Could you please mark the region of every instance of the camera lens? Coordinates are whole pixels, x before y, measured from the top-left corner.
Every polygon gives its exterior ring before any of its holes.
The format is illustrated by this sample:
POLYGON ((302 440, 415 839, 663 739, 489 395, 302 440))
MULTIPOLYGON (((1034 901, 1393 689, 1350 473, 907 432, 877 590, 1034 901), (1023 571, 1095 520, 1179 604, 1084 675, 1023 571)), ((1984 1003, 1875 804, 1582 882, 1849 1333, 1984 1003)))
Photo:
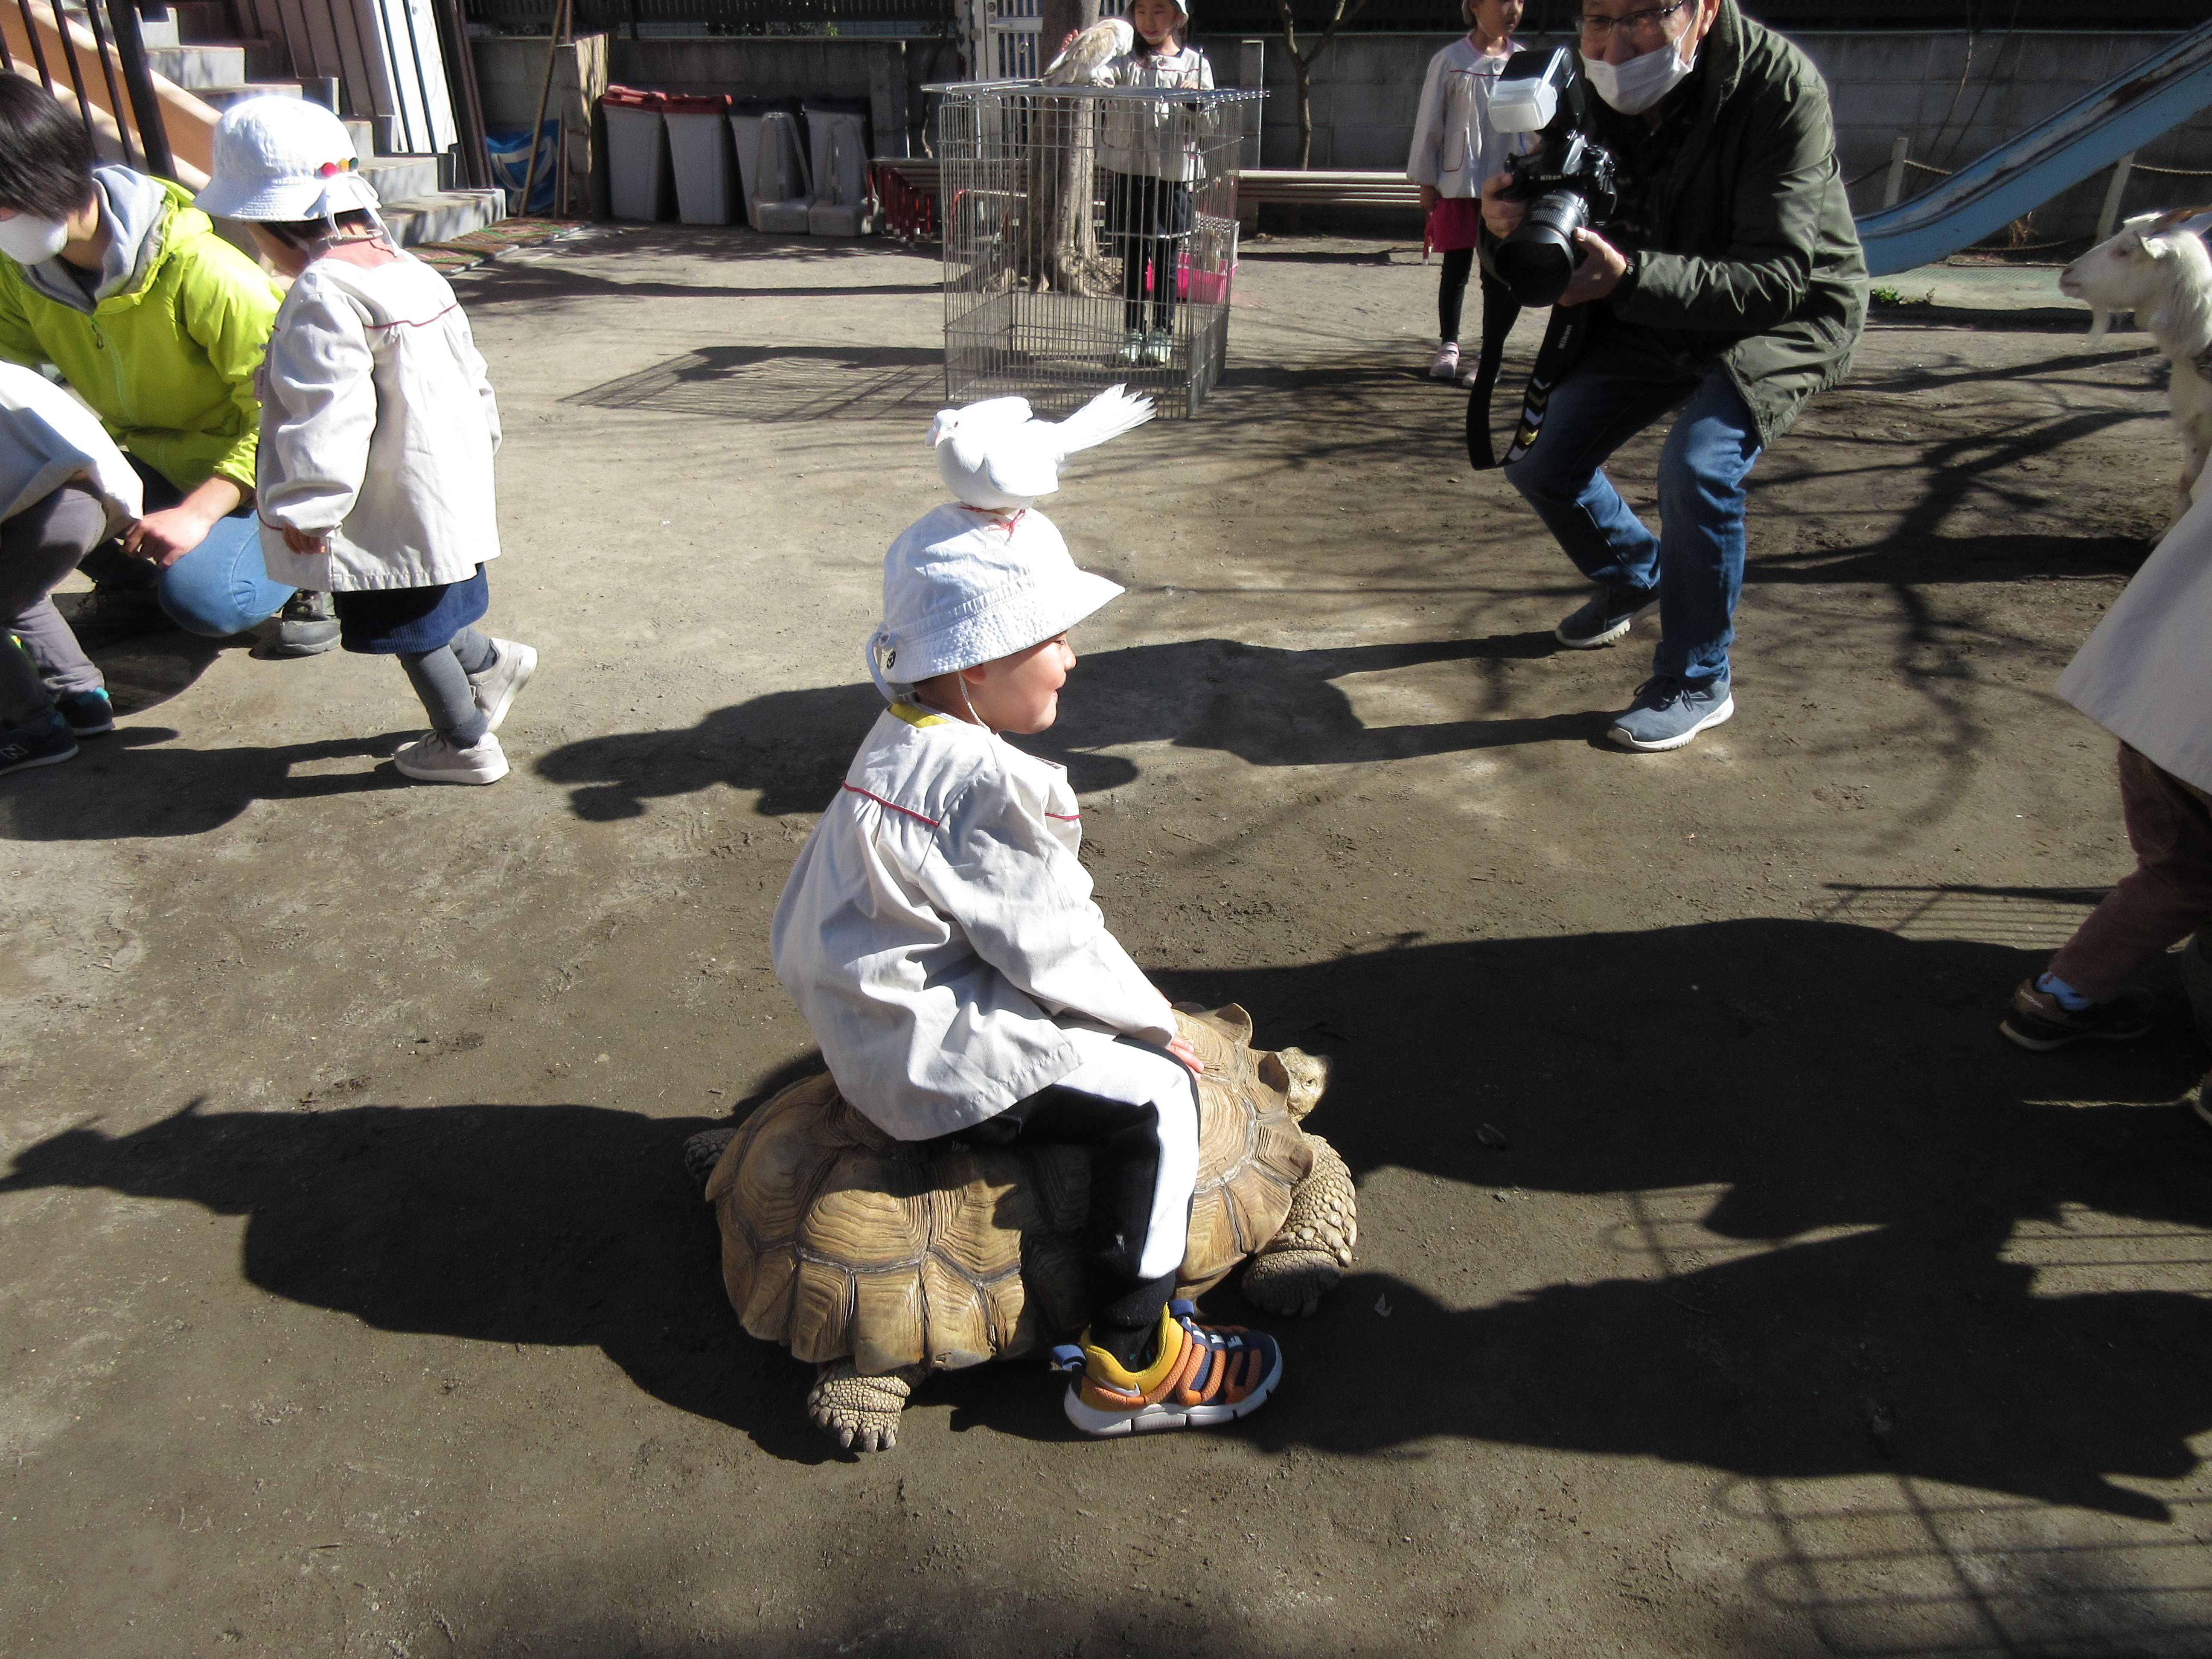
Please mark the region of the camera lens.
POLYGON ((1557 301, 1584 255, 1574 241, 1575 233, 1587 223, 1587 203, 1578 192, 1563 189, 1548 191, 1529 203, 1522 222, 1499 246, 1494 257, 1498 275, 1519 305, 1533 307, 1549 307, 1557 301))

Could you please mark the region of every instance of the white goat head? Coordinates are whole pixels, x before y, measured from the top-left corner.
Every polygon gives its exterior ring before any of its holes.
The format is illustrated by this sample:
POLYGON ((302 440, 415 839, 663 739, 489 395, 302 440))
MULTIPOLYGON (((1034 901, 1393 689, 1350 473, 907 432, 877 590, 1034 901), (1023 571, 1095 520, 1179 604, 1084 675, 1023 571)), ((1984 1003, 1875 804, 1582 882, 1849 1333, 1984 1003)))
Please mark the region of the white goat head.
POLYGON ((2128 220, 2118 233, 2069 264, 2058 276, 2059 288, 2069 296, 2086 301, 2093 307, 2092 340, 2103 337, 2113 312, 2135 312, 2145 328, 2161 332, 2160 313, 2171 311, 2177 297, 2201 304, 2212 291, 2212 255, 2209 255, 2201 233, 2212 221, 2212 212, 2201 208, 2140 215, 2128 220))
POLYGON ((2212 253, 2208 253, 2203 233, 2212 226, 2212 211, 2186 209, 2131 218, 2120 233, 2075 260, 2060 275, 2060 289, 2069 295, 2087 301, 2094 309, 2092 339, 2102 337, 2111 311, 2130 310, 2169 362, 2168 405, 2184 451, 2176 522, 2212 481, 2212 253))

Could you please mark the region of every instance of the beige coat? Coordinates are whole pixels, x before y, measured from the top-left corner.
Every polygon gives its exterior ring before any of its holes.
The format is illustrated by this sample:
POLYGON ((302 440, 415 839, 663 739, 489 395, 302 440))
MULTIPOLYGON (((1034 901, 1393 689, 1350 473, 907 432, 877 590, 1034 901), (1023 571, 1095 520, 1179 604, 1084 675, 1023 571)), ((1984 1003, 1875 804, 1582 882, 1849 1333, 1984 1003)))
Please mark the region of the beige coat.
POLYGON ((796 863, 773 919, 774 968, 811 1028, 841 1093, 878 1127, 902 1141, 934 1138, 975 1124, 1069 1075, 1088 1057, 1066 1027, 1084 1023, 1166 1044, 1176 1031, 1170 1007, 1107 928, 1079 860, 1080 812, 1062 768, 1027 755, 981 727, 900 702, 879 717, 796 863))
POLYGON ((444 276, 413 258, 363 241, 345 244, 314 261, 294 284, 276 317, 259 384, 264 409, 257 483, 264 558, 271 580, 316 591, 344 592, 428 586, 464 580, 499 552, 492 463, 501 436, 496 404, 465 314, 444 276), (327 538, 325 552, 295 556, 284 546, 284 526, 327 538))

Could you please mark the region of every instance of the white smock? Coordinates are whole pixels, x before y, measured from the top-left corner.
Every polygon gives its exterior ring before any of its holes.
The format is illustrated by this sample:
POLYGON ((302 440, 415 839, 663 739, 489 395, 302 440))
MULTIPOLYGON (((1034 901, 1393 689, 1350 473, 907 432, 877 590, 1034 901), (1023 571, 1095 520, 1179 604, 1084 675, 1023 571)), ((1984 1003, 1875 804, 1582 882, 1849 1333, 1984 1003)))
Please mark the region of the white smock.
MULTIPOLYGON (((1220 107, 1210 100, 1139 100, 1103 99, 1097 155, 1097 165, 1107 172, 1190 184, 1206 176, 1196 141, 1218 131, 1220 107)), ((1095 84, 1157 89, 1213 88, 1210 64, 1203 53, 1187 46, 1172 53, 1158 53, 1140 40, 1133 51, 1108 61, 1093 76, 1095 84)))
POLYGON ((501 436, 495 400, 465 314, 445 277, 421 261, 364 240, 340 244, 310 264, 292 286, 276 318, 258 383, 264 411, 256 477, 263 555, 270 580, 314 591, 347 592, 430 586, 466 580, 499 552, 492 463, 501 436), (325 553, 291 554, 281 532, 286 527, 327 538, 325 553))
POLYGON ((11 519, 66 484, 76 483, 100 499, 107 510, 111 534, 138 519, 143 510, 143 483, 99 420, 82 404, 37 371, 13 363, 0 363, 0 520, 11 519))
POLYGON ((2066 700, 2168 773, 2202 789, 2212 790, 2212 492, 2207 492, 2172 529, 2127 586, 2059 678, 2056 689, 2066 700))
POLYGON ((774 967, 812 1032, 842 1096, 883 1131, 902 1141, 936 1138, 984 1121, 1103 1056, 1099 1033, 1127 1033, 1164 1046, 1176 1036, 1171 1007, 1108 930, 1079 859, 1080 814, 1063 768, 1024 754, 984 729, 902 702, 878 717, 834 799, 800 854, 774 915, 774 967))
POLYGON ((1445 198, 1476 198, 1485 179, 1504 170, 1506 158, 1534 146, 1532 135, 1499 133, 1488 123, 1488 104, 1508 58, 1483 53, 1465 36, 1435 54, 1429 64, 1414 123, 1406 174, 1410 182, 1433 186, 1445 198))

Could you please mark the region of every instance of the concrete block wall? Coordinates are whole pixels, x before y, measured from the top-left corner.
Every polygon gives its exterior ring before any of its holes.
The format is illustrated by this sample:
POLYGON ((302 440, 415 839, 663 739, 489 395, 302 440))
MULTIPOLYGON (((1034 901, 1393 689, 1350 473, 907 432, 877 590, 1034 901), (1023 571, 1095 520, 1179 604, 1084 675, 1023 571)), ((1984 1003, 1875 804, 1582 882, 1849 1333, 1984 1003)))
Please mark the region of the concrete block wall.
MULTIPOLYGON (((1868 174, 1851 191, 1861 213, 1880 207, 1892 142, 1901 131, 1911 137, 1914 159, 1955 169, 2066 105, 2172 39, 2168 33, 2038 31, 1996 33, 1807 31, 1793 36, 1829 79, 1838 124, 1840 159, 1847 177, 1868 174)), ((1398 171, 1404 164, 1421 82, 1429 58, 1456 36, 1350 33, 1339 37, 1315 66, 1313 167, 1398 171)), ((1295 86, 1280 36, 1263 38, 1266 100, 1259 166, 1293 166, 1296 150, 1295 86)), ((2108 175, 2100 173, 2036 212, 2029 229, 2037 240, 2085 235, 2093 230, 2108 175)), ((2141 150, 2139 162, 2212 171, 2212 112, 2206 111, 2141 150)), ((2138 174, 2126 194, 2126 212, 2212 200, 2212 179, 2160 179, 2138 174)), ((1236 39, 1200 38, 1222 82, 1234 82, 1240 54, 1236 39)), ((1939 182, 1933 174, 1910 173, 1907 195, 1939 182)))
POLYGON ((490 37, 472 40, 471 46, 485 123, 488 130, 527 129, 538 113, 542 95, 547 120, 561 119, 570 178, 570 211, 601 218, 609 211, 605 161, 604 123, 598 115, 597 102, 609 83, 607 36, 592 33, 567 44, 555 55, 549 94, 547 83, 549 38, 490 37))

